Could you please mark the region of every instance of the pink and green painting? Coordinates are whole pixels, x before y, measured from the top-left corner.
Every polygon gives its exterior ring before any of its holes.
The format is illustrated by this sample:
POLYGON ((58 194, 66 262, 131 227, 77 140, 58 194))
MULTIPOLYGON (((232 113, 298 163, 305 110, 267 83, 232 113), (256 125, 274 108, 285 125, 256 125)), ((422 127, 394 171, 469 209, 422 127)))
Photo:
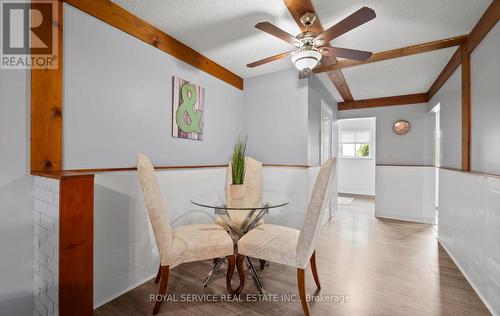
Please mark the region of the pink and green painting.
POLYGON ((172 133, 172 137, 196 140, 203 140, 204 118, 204 88, 190 82, 174 76, 173 80, 172 133))

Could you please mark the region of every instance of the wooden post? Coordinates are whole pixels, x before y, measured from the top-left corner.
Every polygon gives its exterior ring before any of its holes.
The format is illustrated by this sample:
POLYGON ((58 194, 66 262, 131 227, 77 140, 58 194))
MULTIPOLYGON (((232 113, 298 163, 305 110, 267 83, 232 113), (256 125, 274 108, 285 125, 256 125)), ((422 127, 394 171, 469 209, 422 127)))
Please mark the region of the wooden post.
MULTIPOLYGON (((52 34, 57 37, 57 52, 53 52, 57 65, 57 69, 31 69, 31 130, 30 161, 31 171, 52 170, 62 170, 62 58, 62 34, 63 6, 62 1, 52 0, 55 3, 57 15, 53 17, 53 22, 47 25, 49 26, 37 31, 42 32, 53 32, 52 34)), ((36 8, 37 0, 32 0, 31 4, 32 8, 36 8)))
POLYGON ((64 176, 60 178, 60 203, 59 236, 59 315, 88 316, 93 315, 93 235, 94 175, 81 175, 77 176, 64 176))

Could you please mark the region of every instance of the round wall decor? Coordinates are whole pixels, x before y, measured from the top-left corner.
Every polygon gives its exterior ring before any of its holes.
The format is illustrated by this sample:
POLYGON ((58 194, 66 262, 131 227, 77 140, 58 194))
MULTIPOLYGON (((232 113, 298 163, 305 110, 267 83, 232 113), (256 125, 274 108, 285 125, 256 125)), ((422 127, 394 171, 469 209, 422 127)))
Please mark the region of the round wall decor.
POLYGON ((404 135, 407 134, 410 130, 411 129, 411 125, 408 121, 404 120, 399 120, 393 124, 393 130, 396 134, 400 135, 404 135))

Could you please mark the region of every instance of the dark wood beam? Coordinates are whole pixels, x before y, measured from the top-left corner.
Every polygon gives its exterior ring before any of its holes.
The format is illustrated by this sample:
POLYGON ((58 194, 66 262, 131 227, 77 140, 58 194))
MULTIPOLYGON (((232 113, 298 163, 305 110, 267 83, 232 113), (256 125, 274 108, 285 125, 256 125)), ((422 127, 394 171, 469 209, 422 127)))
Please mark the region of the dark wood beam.
MULTIPOLYGON (((38 32, 51 33, 57 37, 57 52, 53 52, 57 59, 55 63, 58 67, 43 69, 31 69, 30 104, 31 109, 30 112, 30 132, 31 136, 30 145, 30 167, 31 171, 49 170, 62 170, 62 112, 63 108, 62 99, 62 92, 63 86, 62 78, 63 56, 62 47, 63 13, 62 2, 56 0, 52 0, 54 4, 53 11, 58 16, 53 16, 53 21, 42 28, 38 28, 38 32)), ((38 1, 34 0, 30 3, 32 8, 36 8, 38 1)), ((44 38, 51 38, 50 35, 46 37, 44 38)), ((32 36, 36 34, 31 32, 32 36)), ((35 56, 36 52, 32 51, 35 56)))
POLYGON ((428 91, 428 96, 429 100, 434 96, 449 78, 461 64, 461 48, 458 48, 446 65, 433 83, 428 91))
MULTIPOLYGON (((493 0, 490 5, 473 28, 468 37, 467 51, 469 55, 487 34, 496 24, 500 18, 500 0, 493 0)), ((454 72, 462 62, 462 48, 458 48, 445 67, 438 76, 427 92, 430 100, 444 84, 454 72)))
POLYGON ((493 0, 490 5, 469 34, 468 45, 468 52, 471 53, 488 33, 496 24, 500 17, 500 0, 493 0))
POLYGON ((468 45, 468 41, 460 47, 462 57, 461 80, 462 84, 461 109, 461 118, 462 124, 461 128, 462 138, 462 144, 461 148, 462 156, 462 170, 466 171, 470 171, 470 166, 471 122, 471 90, 470 55, 468 45))
MULTIPOLYGON (((300 21, 300 17, 307 12, 316 12, 312 3, 311 0, 283 0, 293 18, 301 30, 301 31, 305 31, 305 27, 303 25, 300 21)), ((339 69, 334 71, 328 72, 328 76, 333 83, 339 93, 344 101, 350 101, 354 100, 354 99, 343 74, 339 69)), ((323 33, 324 29, 320 21, 318 15, 316 19, 310 28, 310 31, 318 33, 323 33)), ((325 64, 335 64, 337 61, 335 57, 330 57, 324 56, 322 60, 325 64)), ((330 46, 328 43, 324 46, 330 46)))
POLYGON ((64 1, 80 10, 137 38, 201 70, 239 89, 243 90, 243 79, 222 66, 218 64, 206 57, 145 21, 119 6, 108 0, 64 0, 64 1))
POLYGON ((374 53, 370 59, 364 61, 344 60, 338 62, 332 65, 326 66, 321 66, 314 69, 314 73, 319 73, 347 68, 391 59, 418 54, 460 45, 466 40, 467 36, 465 35, 458 36, 410 46, 376 53, 374 53))
POLYGON ((338 103, 338 110, 349 110, 367 108, 380 107, 400 105, 413 104, 426 103, 428 102, 427 93, 420 93, 416 94, 402 95, 378 98, 359 100, 347 102, 342 102, 338 103))

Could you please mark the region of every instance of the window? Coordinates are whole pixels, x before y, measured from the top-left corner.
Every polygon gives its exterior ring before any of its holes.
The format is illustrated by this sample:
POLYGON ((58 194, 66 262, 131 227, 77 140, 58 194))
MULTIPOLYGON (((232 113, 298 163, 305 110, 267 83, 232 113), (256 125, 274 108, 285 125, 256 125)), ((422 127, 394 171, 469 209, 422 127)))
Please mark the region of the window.
POLYGON ((370 158, 371 156, 370 150, 371 142, 371 134, 369 130, 341 130, 340 133, 339 149, 340 157, 347 158, 370 158))

